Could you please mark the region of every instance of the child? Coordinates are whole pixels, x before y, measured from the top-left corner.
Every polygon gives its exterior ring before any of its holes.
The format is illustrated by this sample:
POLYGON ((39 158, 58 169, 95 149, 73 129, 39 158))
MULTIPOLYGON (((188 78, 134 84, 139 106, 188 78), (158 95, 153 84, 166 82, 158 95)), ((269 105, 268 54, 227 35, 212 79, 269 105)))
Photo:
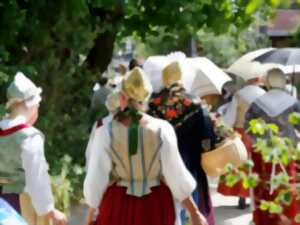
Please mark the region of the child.
POLYGON ((0 197, 9 202, 25 219, 29 225, 48 225, 51 219, 58 225, 66 225, 66 218, 64 214, 54 208, 53 199, 48 171, 48 166, 44 154, 44 137, 42 133, 33 126, 38 117, 39 104, 41 100, 41 88, 36 87, 34 83, 30 80, 22 73, 18 72, 7 90, 7 96, 8 100, 6 107, 9 112, 6 118, 0 121, 0 197))

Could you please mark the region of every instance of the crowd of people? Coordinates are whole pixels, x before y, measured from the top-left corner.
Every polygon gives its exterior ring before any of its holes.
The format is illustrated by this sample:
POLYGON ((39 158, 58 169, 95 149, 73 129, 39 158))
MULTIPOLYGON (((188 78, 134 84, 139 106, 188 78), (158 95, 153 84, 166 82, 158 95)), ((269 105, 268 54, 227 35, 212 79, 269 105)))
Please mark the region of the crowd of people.
MULTIPOLYGON (((225 124, 233 128, 240 136, 254 164, 252 172, 242 167, 238 168, 248 173, 256 172, 262 181, 268 180, 272 173, 272 166, 264 162, 260 154, 255 151, 254 143, 257 137, 248 133, 249 121, 258 117, 269 123, 277 124, 280 129, 280 135, 290 138, 296 144, 298 140, 297 134, 293 126, 288 124, 288 115, 293 112, 300 112, 300 105, 297 98, 287 91, 287 76, 278 68, 269 70, 267 76, 250 78, 245 85, 234 93, 224 88, 223 95, 194 96, 188 93, 183 85, 181 64, 175 60, 165 65, 160 74, 163 86, 159 91, 153 93, 153 84, 137 60, 133 60, 128 69, 124 66, 119 67, 120 74, 113 84, 106 78, 102 77, 92 99, 93 118, 97 118, 92 129, 86 151, 86 175, 84 183, 84 198, 89 207, 85 225, 185 225, 188 219, 190 225, 212 225, 216 224, 207 175, 201 164, 201 157, 204 152, 213 151, 221 141, 215 129, 215 115, 222 118, 225 124), (206 109, 211 107, 213 115, 206 109)), ((39 225, 48 224, 51 219, 59 225, 67 224, 66 217, 54 207, 44 150, 44 141, 43 134, 33 126, 37 118, 39 103, 41 99, 41 89, 37 87, 22 73, 18 73, 7 90, 7 108, 9 112, 8 117, 0 121, 0 155, 3 160, 0 165, 0 197, 8 201, 28 221, 29 225, 39 225), (26 213, 30 209, 33 213, 26 213)), ((270 190, 270 184, 261 181, 252 191, 253 221, 254 225, 300 225, 292 219, 300 212, 300 202, 296 195, 292 196, 291 203, 285 207, 282 214, 272 214, 258 206, 261 200, 272 200, 275 195, 270 190)), ((225 184, 225 174, 220 177, 218 190, 221 194, 239 197, 238 206, 241 210, 247 207, 245 199, 251 194, 240 181, 230 188, 225 184)), ((299 177, 299 166, 296 161, 285 167, 291 182, 297 184, 299 177)))

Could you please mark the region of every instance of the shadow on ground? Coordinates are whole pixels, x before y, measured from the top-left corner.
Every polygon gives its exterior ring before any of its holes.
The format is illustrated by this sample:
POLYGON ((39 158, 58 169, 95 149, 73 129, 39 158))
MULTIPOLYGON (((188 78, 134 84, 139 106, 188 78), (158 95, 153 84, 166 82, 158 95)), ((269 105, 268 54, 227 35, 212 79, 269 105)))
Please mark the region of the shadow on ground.
POLYGON ((249 208, 242 210, 236 208, 238 207, 234 206, 219 206, 214 208, 215 212, 216 220, 217 221, 216 225, 247 225, 249 221, 250 208, 249 208))

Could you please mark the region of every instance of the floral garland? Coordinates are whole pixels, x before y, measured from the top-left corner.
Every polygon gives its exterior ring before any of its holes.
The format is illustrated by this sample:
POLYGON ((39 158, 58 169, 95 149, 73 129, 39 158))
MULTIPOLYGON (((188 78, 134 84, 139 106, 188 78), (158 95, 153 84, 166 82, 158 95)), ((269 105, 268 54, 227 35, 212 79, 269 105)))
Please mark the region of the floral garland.
POLYGON ((184 121, 185 121, 191 117, 201 109, 200 105, 196 102, 189 96, 185 92, 184 88, 179 84, 177 83, 168 88, 163 89, 160 93, 154 94, 150 100, 149 107, 149 114, 155 117, 164 119, 169 122, 176 128, 182 125, 184 121))

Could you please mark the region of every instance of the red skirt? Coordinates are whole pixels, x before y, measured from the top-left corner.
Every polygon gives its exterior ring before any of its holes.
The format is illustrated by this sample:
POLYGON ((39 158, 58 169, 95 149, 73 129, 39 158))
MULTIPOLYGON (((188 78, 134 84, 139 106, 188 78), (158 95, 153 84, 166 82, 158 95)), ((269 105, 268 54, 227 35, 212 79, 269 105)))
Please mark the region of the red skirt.
MULTIPOLYGON (((249 189, 245 189, 242 184, 242 180, 237 183, 232 187, 227 186, 224 180, 224 179, 227 174, 224 175, 222 175, 219 183, 217 191, 222 194, 226 196, 232 196, 245 197, 243 198, 249 197, 249 189)), ((238 128, 234 129, 241 135, 241 138, 246 147, 249 153, 252 144, 251 139, 244 129, 238 128)), ((245 171, 243 172, 247 173, 247 170, 242 167, 238 169, 245 171)))
POLYGON ((176 216, 174 203, 172 195, 169 189, 165 184, 161 183, 161 185, 151 188, 152 192, 150 194, 140 197, 133 196, 126 194, 127 188, 118 186, 114 184, 109 187, 103 197, 101 204, 99 208, 99 214, 96 221, 96 225, 175 225, 176 216))

